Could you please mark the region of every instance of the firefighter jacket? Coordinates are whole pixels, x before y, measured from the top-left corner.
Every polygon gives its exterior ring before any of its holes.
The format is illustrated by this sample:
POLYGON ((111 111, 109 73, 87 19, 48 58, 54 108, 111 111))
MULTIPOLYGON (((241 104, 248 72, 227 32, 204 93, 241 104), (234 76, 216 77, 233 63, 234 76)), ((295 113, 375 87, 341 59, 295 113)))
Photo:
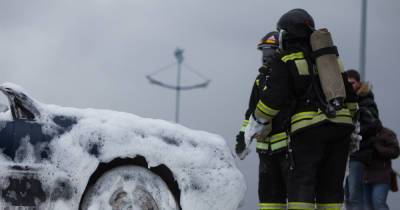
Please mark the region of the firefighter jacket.
POLYGON ((291 115, 290 124, 290 132, 293 134, 304 129, 319 125, 328 122, 336 123, 353 126, 352 118, 357 108, 357 97, 347 79, 347 77, 343 70, 343 66, 338 56, 338 61, 340 66, 346 90, 346 97, 344 107, 336 112, 336 117, 329 118, 321 111, 316 92, 312 86, 312 76, 319 81, 316 66, 310 56, 310 51, 294 47, 276 54, 271 65, 272 71, 266 88, 263 92, 257 105, 257 112, 259 116, 265 119, 272 119, 276 117, 279 112, 283 109, 289 100, 294 100, 294 108, 291 115))
MULTIPOLYGON (((287 141, 288 139, 287 132, 289 117, 289 109, 285 109, 279 114, 275 118, 272 123, 272 130, 270 134, 263 140, 257 141, 256 145, 257 151, 261 153, 272 152, 276 152, 284 150, 287 146, 287 141)), ((265 65, 259 68, 259 74, 256 79, 253 86, 249 102, 248 108, 245 114, 245 120, 244 120, 240 131, 243 133, 248 124, 249 119, 255 110, 260 97, 267 86, 269 76, 271 75, 271 68, 265 65)))

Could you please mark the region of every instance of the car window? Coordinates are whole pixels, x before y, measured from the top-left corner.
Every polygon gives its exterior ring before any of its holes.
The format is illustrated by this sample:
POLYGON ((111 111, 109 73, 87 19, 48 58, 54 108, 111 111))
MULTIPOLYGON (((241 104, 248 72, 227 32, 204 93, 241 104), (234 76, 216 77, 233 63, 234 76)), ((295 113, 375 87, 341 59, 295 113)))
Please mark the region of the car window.
POLYGON ((3 112, 8 110, 9 104, 8 100, 6 96, 0 92, 0 112, 3 112))
POLYGON ((14 118, 24 120, 34 120, 35 118, 34 114, 24 106, 24 104, 17 98, 15 98, 13 99, 14 103, 14 108, 13 110, 14 118))

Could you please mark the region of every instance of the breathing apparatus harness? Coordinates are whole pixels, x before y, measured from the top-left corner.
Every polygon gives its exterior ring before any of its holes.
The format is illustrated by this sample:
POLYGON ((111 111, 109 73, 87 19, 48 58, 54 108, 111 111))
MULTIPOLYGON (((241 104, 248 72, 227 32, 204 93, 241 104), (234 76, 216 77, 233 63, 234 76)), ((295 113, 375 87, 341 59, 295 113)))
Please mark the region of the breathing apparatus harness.
MULTIPOLYGON (((326 96, 321 85, 320 75, 319 74, 316 63, 316 59, 322 56, 334 54, 336 57, 340 55, 339 54, 336 46, 331 46, 322 48, 308 53, 308 51, 301 47, 297 46, 304 53, 304 57, 308 65, 308 72, 311 78, 311 82, 305 94, 305 98, 314 102, 317 106, 328 118, 332 118, 336 117, 336 112, 344 107, 344 97, 336 97, 328 101, 326 96)), ((282 51, 285 47, 284 40, 287 33, 283 28, 279 32, 279 46, 282 51)), ((315 31, 315 29, 312 30, 315 31)))
MULTIPOLYGON (((301 97, 293 100, 293 105, 291 110, 293 115, 299 102, 304 100, 305 103, 313 103, 329 118, 335 118, 338 110, 342 109, 344 102, 344 97, 341 97, 344 90, 338 91, 340 93, 338 95, 334 90, 333 99, 331 94, 331 99, 327 101, 328 95, 324 91, 322 85, 321 71, 318 72, 319 68, 317 68, 317 59, 323 56, 328 55, 334 55, 334 62, 337 62, 337 58, 339 54, 336 47, 332 45, 315 50, 306 49, 300 45, 295 46, 302 52, 304 53, 304 58, 308 66, 307 70, 310 77, 311 81, 304 95, 301 97)), ((290 165, 290 169, 293 170, 295 167, 295 162, 293 152, 294 149, 289 136, 288 141, 288 157, 290 165)), ((286 48, 284 40, 287 33, 285 30, 281 29, 279 32, 279 46, 281 50, 286 48)), ((339 76, 336 74, 334 78, 331 78, 343 83, 343 79, 340 74, 339 76)), ((331 69, 327 69, 324 73, 332 71, 332 67, 331 69)), ((332 88, 328 82, 327 89, 332 88)), ((291 133, 290 126, 289 124, 288 128, 288 132, 291 133)), ((334 71, 340 72, 340 70, 333 68, 334 71)), ((296 41, 296 39, 292 39, 292 41, 296 41)), ((312 30, 314 33, 315 31, 313 28, 312 30)), ((333 59, 332 57, 327 59, 333 59)), ((325 74, 325 79, 327 78, 325 74)))
POLYGON ((334 106, 330 103, 326 101, 325 97, 322 90, 320 81, 319 81, 317 69, 315 64, 315 60, 313 54, 309 55, 305 54, 306 61, 308 65, 308 71, 310 75, 311 79, 311 83, 309 88, 309 92, 312 89, 317 99, 316 103, 318 107, 328 118, 332 118, 336 117, 336 111, 340 110, 342 106, 340 105, 342 104, 338 104, 338 106, 334 106))

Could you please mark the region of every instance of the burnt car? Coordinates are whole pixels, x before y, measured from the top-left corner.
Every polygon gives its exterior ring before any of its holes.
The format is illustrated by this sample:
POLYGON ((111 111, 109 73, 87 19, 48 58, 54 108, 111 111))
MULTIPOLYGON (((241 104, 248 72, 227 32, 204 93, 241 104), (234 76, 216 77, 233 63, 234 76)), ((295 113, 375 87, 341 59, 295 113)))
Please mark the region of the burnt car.
POLYGON ((155 210, 159 209, 218 210, 236 209, 244 196, 246 187, 243 175, 236 167, 234 158, 224 139, 220 136, 202 131, 196 131, 167 121, 142 118, 132 114, 107 110, 69 108, 44 104, 28 96, 22 88, 12 83, 0 84, 0 90, 7 97, 9 104, 7 111, 0 113, 0 209, 128 209, 155 210))

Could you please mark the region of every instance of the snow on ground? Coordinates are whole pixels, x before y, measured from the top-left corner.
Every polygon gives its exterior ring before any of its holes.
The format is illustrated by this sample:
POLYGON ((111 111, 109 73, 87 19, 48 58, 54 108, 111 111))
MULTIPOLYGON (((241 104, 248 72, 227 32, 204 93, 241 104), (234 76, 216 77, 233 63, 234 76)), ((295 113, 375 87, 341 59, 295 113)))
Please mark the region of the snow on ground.
MULTIPOLYGON (((39 122, 48 125, 43 127, 43 132, 47 134, 55 134, 60 127, 51 120, 56 116, 65 116, 76 119, 77 123, 72 127, 70 131, 54 138, 50 144, 51 151, 51 160, 37 165, 40 170, 40 178, 49 186, 53 186, 60 178, 71 180, 74 188, 71 200, 61 201, 44 208, 57 209, 77 209, 81 195, 85 189, 88 179, 96 168, 99 162, 108 162, 117 157, 133 157, 140 155, 146 158, 150 167, 165 164, 173 173, 175 178, 178 182, 181 192, 181 205, 184 210, 236 210, 244 196, 246 188, 244 178, 236 166, 231 152, 224 139, 220 136, 202 131, 196 131, 177 124, 161 120, 142 118, 132 114, 106 110, 66 108, 54 105, 48 105, 40 103, 32 99, 34 105, 40 112, 39 122), (93 145, 97 146, 100 152, 98 157, 91 155, 87 152, 93 145)), ((23 157, 18 164, 37 163, 33 154, 23 157)), ((9 121, 11 117, 11 112, 0 113, 0 121, 9 121)), ((17 85, 7 83, 2 85, 18 91, 23 92, 17 85)), ((5 163, 5 157, 1 157, 0 161, 3 166, 5 163)))

